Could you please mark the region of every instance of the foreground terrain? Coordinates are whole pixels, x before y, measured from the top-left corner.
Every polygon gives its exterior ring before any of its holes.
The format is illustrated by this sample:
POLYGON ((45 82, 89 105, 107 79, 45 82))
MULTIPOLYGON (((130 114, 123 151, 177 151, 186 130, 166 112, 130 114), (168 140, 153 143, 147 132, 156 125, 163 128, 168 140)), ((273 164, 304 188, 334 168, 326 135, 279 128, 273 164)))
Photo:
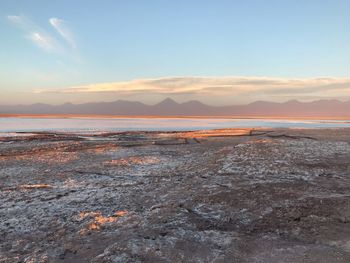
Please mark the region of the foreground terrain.
POLYGON ((0 262, 214 262, 350 262, 350 129, 301 130, 285 129, 265 130, 235 129, 203 132, 169 133, 144 132, 91 134, 26 133, 0 139, 0 262))

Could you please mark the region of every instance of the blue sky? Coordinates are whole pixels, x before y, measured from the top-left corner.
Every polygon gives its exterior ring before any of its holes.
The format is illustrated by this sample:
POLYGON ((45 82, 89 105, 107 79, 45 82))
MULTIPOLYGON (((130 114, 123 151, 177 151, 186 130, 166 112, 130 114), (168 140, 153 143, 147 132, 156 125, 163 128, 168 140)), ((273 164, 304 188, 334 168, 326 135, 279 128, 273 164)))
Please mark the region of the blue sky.
POLYGON ((0 84, 2 96, 0 103, 46 102, 51 103, 125 99, 139 100, 151 103, 168 96, 179 100, 198 99, 213 104, 245 103, 257 99, 281 101, 294 98, 308 100, 326 97, 343 98, 349 90, 344 89, 350 75, 350 0, 270 0, 168 1, 164 0, 84 1, 12 1, 1 0, 0 5, 0 31, 2 35, 0 46, 0 84), (250 86, 246 83, 257 82, 267 79, 274 82, 268 87, 250 86), (316 85, 318 89, 314 92, 300 92, 299 88, 310 88, 316 85), (264 92, 273 85, 278 85, 279 93, 264 92), (279 92, 285 88, 295 88, 296 92, 279 92), (241 87, 236 83, 243 78, 247 79, 241 87), (328 87, 326 93, 319 91, 322 85, 328 87), (179 77, 183 78, 180 88, 176 84, 179 77), (165 79, 166 86, 156 84, 165 79), (333 93, 329 86, 336 85, 333 93), (303 81, 303 86, 294 81, 303 81), (321 77, 322 82, 314 82, 321 77))

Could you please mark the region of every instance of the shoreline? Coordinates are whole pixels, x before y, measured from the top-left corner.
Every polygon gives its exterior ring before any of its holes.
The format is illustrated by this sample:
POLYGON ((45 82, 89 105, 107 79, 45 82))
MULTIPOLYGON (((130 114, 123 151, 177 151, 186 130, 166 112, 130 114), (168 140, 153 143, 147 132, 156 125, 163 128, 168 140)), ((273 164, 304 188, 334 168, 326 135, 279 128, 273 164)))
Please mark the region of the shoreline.
POLYGON ((140 115, 136 116, 120 115, 105 115, 83 114, 0 114, 0 118, 13 118, 52 119, 263 119, 292 120, 350 120, 350 116, 336 116, 338 117, 330 116, 237 116, 233 115, 223 116, 169 116, 140 115))

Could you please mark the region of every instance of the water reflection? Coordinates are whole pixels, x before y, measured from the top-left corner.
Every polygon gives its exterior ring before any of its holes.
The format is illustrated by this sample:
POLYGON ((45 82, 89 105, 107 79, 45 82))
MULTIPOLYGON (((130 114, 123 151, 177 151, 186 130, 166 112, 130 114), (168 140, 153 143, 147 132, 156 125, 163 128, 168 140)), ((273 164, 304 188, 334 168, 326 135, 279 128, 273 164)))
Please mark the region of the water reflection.
POLYGON ((294 127, 297 128, 315 128, 350 127, 350 121, 326 120, 294 120, 272 119, 219 119, 179 118, 0 118, 0 132, 4 133, 17 132, 57 131, 68 132, 86 132, 119 131, 137 131, 141 130, 148 131, 174 131, 195 130, 210 129, 233 128, 245 128, 249 127, 256 128, 261 127, 284 128, 294 127))

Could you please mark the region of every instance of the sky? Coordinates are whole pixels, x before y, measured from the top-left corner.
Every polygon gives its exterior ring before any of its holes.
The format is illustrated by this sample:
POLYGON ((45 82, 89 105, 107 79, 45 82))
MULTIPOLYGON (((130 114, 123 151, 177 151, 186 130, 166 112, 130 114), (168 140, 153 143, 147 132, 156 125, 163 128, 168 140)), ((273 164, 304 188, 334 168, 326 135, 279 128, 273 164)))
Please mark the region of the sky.
POLYGON ((169 97, 181 102, 195 99, 211 105, 243 104, 259 100, 282 102, 293 99, 308 101, 323 99, 333 99, 350 100, 350 0, 176 0, 99 0, 50 1, 44 0, 0 0, 0 104, 21 104, 42 103, 59 104, 68 102, 81 103, 95 101, 134 100, 152 104, 169 97))

